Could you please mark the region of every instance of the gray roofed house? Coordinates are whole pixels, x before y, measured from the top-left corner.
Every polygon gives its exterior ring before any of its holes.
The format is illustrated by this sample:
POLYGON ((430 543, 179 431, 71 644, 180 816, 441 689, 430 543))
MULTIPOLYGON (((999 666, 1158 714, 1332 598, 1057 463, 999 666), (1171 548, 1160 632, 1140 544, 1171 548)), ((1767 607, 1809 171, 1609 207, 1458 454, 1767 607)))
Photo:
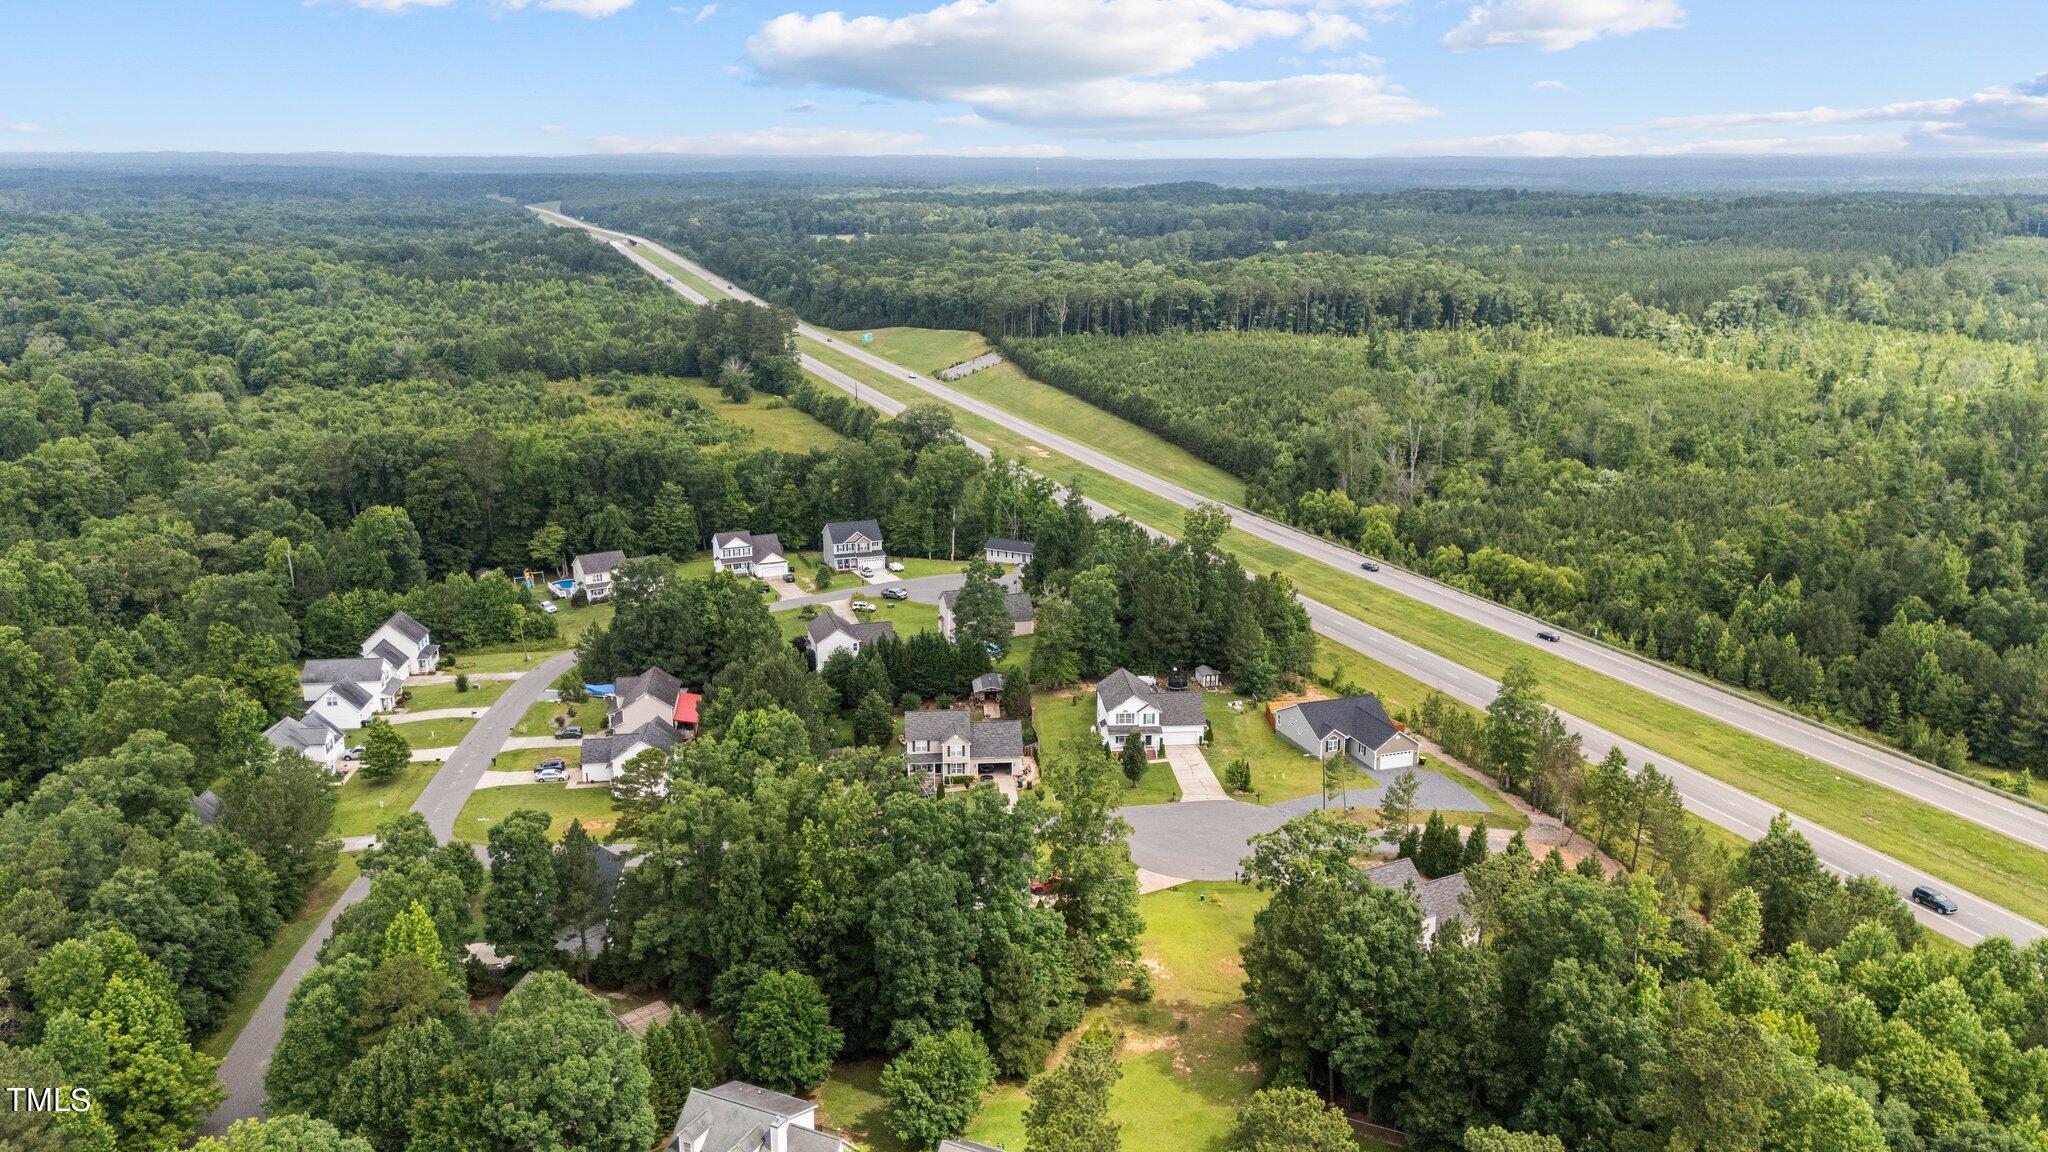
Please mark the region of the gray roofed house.
POLYGON ((673 722, 675 705, 684 688, 679 679, 659 667, 651 667, 639 674, 620 678, 615 682, 614 693, 607 708, 608 726, 616 730, 636 728, 650 720, 663 719, 673 722))
POLYGON ((1461 872, 1431 880, 1424 880, 1411 859, 1401 858, 1370 868, 1365 872, 1366 878, 1377 886, 1407 893, 1414 898, 1422 911, 1424 944, 1432 940, 1439 926, 1457 917, 1470 929, 1470 918, 1464 906, 1464 897, 1471 892, 1471 886, 1461 872))
POLYGON ((996 537, 986 539, 984 546, 984 557, 992 563, 1019 566, 1030 563, 1035 555, 1035 544, 1030 541, 996 537))
POLYGON ((846 650, 857 654, 863 645, 885 636, 894 637, 895 630, 892 622, 851 622, 831 611, 823 611, 806 624, 806 636, 816 667, 821 669, 835 652, 846 650))
POLYGON ((1365 768, 1376 770, 1411 768, 1417 765, 1420 745, 1387 715, 1378 698, 1369 694, 1336 699, 1305 701, 1274 713, 1275 732, 1311 755, 1326 757, 1343 753, 1365 768))
POLYGON ((613 780, 626 763, 641 752, 649 749, 670 752, 683 738, 672 722, 657 718, 648 721, 629 731, 584 737, 579 746, 580 773, 586 782, 601 783, 613 780))
POLYGON ((302 685, 323 685, 347 682, 364 685, 381 684, 385 678, 387 662, 380 657, 364 657, 308 660, 304 666, 301 678, 302 685))
POLYGON ((331 683, 325 686, 351 705, 361 708, 370 706, 375 698, 373 694, 366 690, 359 683, 344 680, 331 683))
POLYGON ((222 802, 218 795, 209 789, 194 796, 189 803, 191 809, 202 825, 210 827, 215 825, 221 816, 223 808, 222 802))
POLYGON ((273 746, 281 750, 296 752, 333 770, 341 758, 343 743, 339 728, 316 712, 309 712, 302 718, 284 716, 264 731, 263 735, 273 746))
POLYGON ((849 570, 868 564, 879 566, 887 562, 882 532, 876 519, 826 523, 822 531, 822 553, 824 561, 836 570, 849 570))
POLYGON ((905 762, 912 772, 936 772, 945 776, 975 775, 985 771, 1017 771, 1024 757, 1021 722, 1012 720, 977 720, 967 711, 956 709, 910 711, 904 715, 905 762))
POLYGON ((395 613, 384 623, 416 643, 426 641, 430 634, 426 627, 407 613, 401 610, 395 613))
POLYGON ((1137 734, 1148 754, 1171 746, 1198 746, 1207 725, 1202 692, 1165 689, 1120 667, 1097 683, 1095 732, 1113 750, 1121 749, 1128 736, 1137 734))
POLYGON ((619 549, 578 555, 571 561, 571 570, 575 585, 584 593, 586 601, 601 601, 608 598, 615 570, 625 562, 625 553, 619 549))
POLYGON ((714 1088, 695 1088, 690 1092, 665 1152, 852 1152, 852 1144, 815 1128, 817 1104, 738 1081, 729 1081, 714 1088))
POLYGON ((373 657, 382 659, 393 667, 404 668, 408 663, 410 659, 387 641, 380 641, 372 647, 369 654, 373 657))
POLYGON ((746 575, 769 577, 781 576, 789 571, 789 565, 777 533, 757 534, 741 531, 717 533, 713 537, 711 553, 715 571, 731 571, 746 575))
MULTIPOLYGON (((1012 591, 1005 594, 1005 605, 1012 622, 1012 636, 1030 635, 1035 629, 1035 605, 1028 592, 1012 591)), ((938 602, 941 634, 950 639, 954 636, 954 610, 958 596, 958 590, 948 590, 940 594, 938 602)))

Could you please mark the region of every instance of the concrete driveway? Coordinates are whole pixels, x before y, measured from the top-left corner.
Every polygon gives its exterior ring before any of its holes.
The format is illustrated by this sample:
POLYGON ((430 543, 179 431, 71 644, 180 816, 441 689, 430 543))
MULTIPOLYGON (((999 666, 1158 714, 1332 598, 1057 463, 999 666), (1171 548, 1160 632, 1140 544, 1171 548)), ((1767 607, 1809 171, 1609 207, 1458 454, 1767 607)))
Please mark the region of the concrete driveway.
POLYGON ((1210 767, 1201 749, 1197 746, 1170 746, 1165 749, 1165 757, 1172 769, 1181 792, 1181 802, 1225 801, 1230 799, 1210 767))
MULTIPOLYGON (((858 576, 849 573, 846 580, 825 592, 779 600, 770 606, 771 611, 783 611, 807 604, 826 605, 844 602, 856 596, 872 600, 878 588, 898 585, 907 591, 912 602, 937 604, 942 593, 956 591, 964 585, 965 577, 961 574, 946 574, 905 579, 893 577, 869 583, 854 583, 858 576)), ((1015 577, 1003 581, 1006 587, 1015 588, 1015 577)))

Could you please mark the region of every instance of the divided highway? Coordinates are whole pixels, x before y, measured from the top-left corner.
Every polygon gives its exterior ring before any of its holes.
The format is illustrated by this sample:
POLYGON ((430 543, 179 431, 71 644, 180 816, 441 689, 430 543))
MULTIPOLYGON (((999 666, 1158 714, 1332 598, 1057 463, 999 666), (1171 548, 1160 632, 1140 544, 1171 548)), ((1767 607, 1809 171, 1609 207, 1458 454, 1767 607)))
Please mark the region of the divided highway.
MULTIPOLYGON (((1513 638, 1855 775, 1997 831, 2032 847, 2048 850, 2048 814, 1937 769, 1645 659, 1567 634, 1559 644, 1543 644, 1534 635, 1544 625, 1530 617, 1385 563, 1377 574, 1360 570, 1361 554, 1241 508, 1231 507, 1233 526, 1264 540, 1513 638)), ((1959 897, 1960 912, 1948 918, 1914 907, 1922 923, 1967 944, 1998 934, 2023 943, 2048 934, 2048 929, 1888 856, 1794 815, 1793 824, 1811 841, 1824 864, 1842 875, 1872 875, 1904 892, 1924 883, 1959 897)), ((1187 508, 1209 499, 921 375, 800 321, 797 334, 827 344, 902 383, 1028 438, 1047 449, 1187 508)), ((1494 697, 1496 681, 1309 597, 1302 597, 1318 633, 1472 705, 1483 706, 1494 697)), ((1558 713, 1595 759, 1618 746, 1635 766, 1652 761, 1674 778, 1689 810, 1748 839, 1760 836, 1778 808, 1696 770, 1562 711, 1558 713)), ((629 238, 735 299, 766 303, 693 262, 643 237, 629 238)), ((804 368, 892 414, 904 406, 808 356, 799 356, 804 368)), ((598 234, 664 281, 669 275, 631 250, 626 234, 600 229, 553 211, 532 209, 550 223, 598 234)), ((683 294, 702 300, 693 288, 683 294)))

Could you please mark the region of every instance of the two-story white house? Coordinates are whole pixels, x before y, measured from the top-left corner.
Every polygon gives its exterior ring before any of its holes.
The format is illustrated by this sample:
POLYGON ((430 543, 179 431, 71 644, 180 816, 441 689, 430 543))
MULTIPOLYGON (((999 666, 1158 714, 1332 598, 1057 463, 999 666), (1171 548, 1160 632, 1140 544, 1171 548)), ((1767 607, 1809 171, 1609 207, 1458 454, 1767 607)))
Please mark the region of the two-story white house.
POLYGON ((307 661, 301 676, 302 697, 310 709, 344 732, 362 727, 373 715, 396 708, 404 679, 395 667, 383 658, 373 656, 353 659, 327 659, 307 661))
POLYGON ((712 545, 712 559, 714 571, 734 573, 766 580, 780 579, 790 573, 790 567, 778 535, 741 532, 715 534, 712 545))
POLYGON ((881 530, 877 521, 868 519, 829 523, 824 526, 822 534, 822 553, 824 562, 835 570, 846 571, 867 567, 877 572, 886 571, 887 559, 881 530))
POLYGON ((610 595, 615 573, 626 559, 623 551, 611 550, 602 552, 578 555, 571 561, 571 572, 576 588, 585 594, 586 600, 593 603, 605 600, 610 595))
POLYGON ((911 773, 935 774, 944 777, 977 776, 984 772, 1017 772, 1024 758, 1021 721, 1009 720, 976 720, 966 709, 916 710, 904 714, 904 739, 906 764, 911 773))
POLYGON ((431 642, 430 632, 425 626, 404 611, 395 613, 375 630, 360 646, 361 656, 379 658, 396 668, 401 678, 433 672, 438 665, 441 648, 431 642))
POLYGON ((1161 690, 1154 681, 1119 668, 1097 685, 1095 729, 1100 739, 1112 750, 1120 750, 1128 738, 1138 736, 1148 756, 1162 755, 1166 747, 1199 745, 1207 725, 1201 691, 1161 690))
POLYGON ((344 755, 346 742, 341 731, 317 712, 309 711, 304 718, 284 717, 263 732, 267 741, 278 749, 297 753, 321 765, 331 772, 337 769, 344 755))
POLYGON ((844 650, 856 656, 864 645, 882 637, 896 635, 892 622, 852 622, 831 611, 823 611, 806 625, 806 640, 816 669, 821 669, 834 653, 844 650))

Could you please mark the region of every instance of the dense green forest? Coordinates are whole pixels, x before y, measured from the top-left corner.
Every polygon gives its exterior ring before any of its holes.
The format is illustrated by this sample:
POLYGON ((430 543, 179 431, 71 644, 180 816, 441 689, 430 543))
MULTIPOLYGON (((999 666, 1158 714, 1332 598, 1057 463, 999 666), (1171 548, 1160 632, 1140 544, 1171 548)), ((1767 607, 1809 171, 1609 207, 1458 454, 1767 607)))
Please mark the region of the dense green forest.
POLYGON ((1249 505, 1479 592, 1829 717, 1859 724, 1936 763, 2048 772, 2048 558, 2041 545, 2048 500, 2040 436, 2048 392, 2048 211, 2038 199, 1911 196, 1674 197, 1468 191, 1351 196, 1175 186, 1075 192, 708 190, 664 200, 589 193, 603 218, 672 238, 769 298, 838 327, 897 324, 981 329, 1035 377, 1149 429, 1245 479, 1249 505))
POLYGON ((1998 337, 2039 337, 2048 327, 2039 274, 1987 261, 1958 266, 1947 262, 2001 236, 2042 233, 2048 216, 2038 200, 1908 196, 1689 198, 1470 190, 1339 195, 1178 184, 1114 190, 981 192, 918 188, 800 189, 744 183, 642 196, 629 189, 584 189, 565 195, 565 208, 677 244, 772 300, 830 328, 908 325, 1032 337, 1256 328, 1338 334, 1534 323, 1559 332, 1635 335, 1696 318, 1751 285, 1784 283, 1834 314, 1998 337))

